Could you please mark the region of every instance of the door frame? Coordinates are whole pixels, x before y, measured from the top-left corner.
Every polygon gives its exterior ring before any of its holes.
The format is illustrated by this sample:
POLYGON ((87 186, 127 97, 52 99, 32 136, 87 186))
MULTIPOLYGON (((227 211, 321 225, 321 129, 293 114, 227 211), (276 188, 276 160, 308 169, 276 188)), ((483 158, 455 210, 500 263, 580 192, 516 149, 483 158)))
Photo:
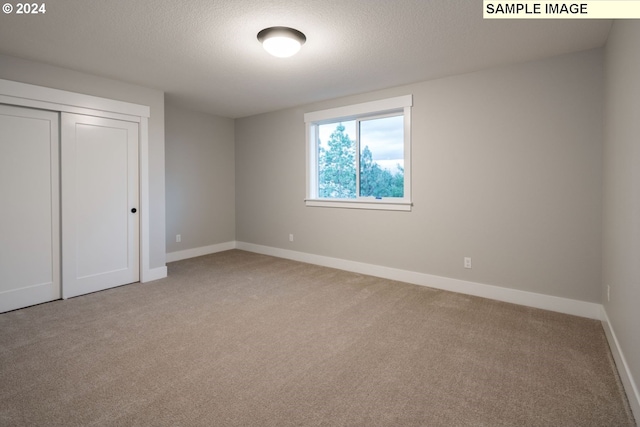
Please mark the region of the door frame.
POLYGON ((149 161, 148 120, 150 116, 150 107, 141 105, 40 86, 0 79, 0 103, 47 110, 95 116, 139 123, 139 178, 140 194, 140 282, 147 282, 160 278, 157 272, 150 268, 149 196, 149 161))

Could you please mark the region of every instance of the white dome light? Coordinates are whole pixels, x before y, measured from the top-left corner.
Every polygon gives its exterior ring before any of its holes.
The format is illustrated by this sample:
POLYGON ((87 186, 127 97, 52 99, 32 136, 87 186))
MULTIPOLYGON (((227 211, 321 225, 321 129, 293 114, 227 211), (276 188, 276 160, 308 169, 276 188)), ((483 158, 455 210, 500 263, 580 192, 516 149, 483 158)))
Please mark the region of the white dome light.
POLYGON ((257 36, 258 40, 263 44, 264 49, 272 55, 278 57, 289 57, 297 53, 306 40, 306 36, 298 30, 286 27, 270 27, 259 32, 257 36))

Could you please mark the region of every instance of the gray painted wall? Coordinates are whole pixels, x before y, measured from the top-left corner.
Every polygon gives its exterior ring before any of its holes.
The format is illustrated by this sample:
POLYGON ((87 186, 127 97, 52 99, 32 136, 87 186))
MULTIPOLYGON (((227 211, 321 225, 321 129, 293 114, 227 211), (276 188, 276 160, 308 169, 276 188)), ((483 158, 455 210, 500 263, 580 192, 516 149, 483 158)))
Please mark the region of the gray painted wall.
POLYGON ((0 78, 20 82, 139 104, 150 106, 149 133, 149 164, 150 180, 149 184, 150 220, 150 268, 156 268, 165 266, 165 215, 164 122, 164 92, 104 78, 72 70, 4 55, 0 55, 0 78))
POLYGON ((166 157, 166 183, 167 253, 235 241, 235 172, 234 149, 234 120, 183 109, 169 103, 165 104, 166 157), (176 242, 176 234, 180 234, 182 239, 181 243, 176 242))
POLYGON ((605 82, 606 92, 604 154, 604 205, 603 238, 603 303, 636 384, 640 377, 640 310, 637 306, 640 302, 640 81, 640 20, 617 20, 613 25, 606 48, 606 65, 605 82), (611 301, 607 302, 607 286, 611 287, 611 301))
POLYGON ((601 49, 410 85, 236 120, 236 240, 246 242, 414 271, 592 302, 601 302, 601 239, 603 103, 603 53, 601 49), (415 96, 412 123, 413 211, 408 213, 305 207, 305 153, 304 112, 407 94, 415 96), (463 256, 473 257, 473 270, 463 269, 463 256), (288 242, 289 233, 294 233, 294 242, 288 242))

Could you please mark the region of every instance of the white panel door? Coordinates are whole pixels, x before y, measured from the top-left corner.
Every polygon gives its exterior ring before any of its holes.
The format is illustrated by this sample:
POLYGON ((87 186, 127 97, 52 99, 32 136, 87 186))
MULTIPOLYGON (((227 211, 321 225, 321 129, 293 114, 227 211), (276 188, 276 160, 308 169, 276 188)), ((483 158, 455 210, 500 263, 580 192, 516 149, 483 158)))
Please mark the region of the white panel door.
POLYGON ((139 218, 138 157, 138 123, 66 113, 62 113, 61 123, 62 153, 62 295, 67 298, 139 281, 139 218))
POLYGON ((58 123, 58 113, 25 108, 0 105, 0 313, 60 298, 59 160, 58 123))

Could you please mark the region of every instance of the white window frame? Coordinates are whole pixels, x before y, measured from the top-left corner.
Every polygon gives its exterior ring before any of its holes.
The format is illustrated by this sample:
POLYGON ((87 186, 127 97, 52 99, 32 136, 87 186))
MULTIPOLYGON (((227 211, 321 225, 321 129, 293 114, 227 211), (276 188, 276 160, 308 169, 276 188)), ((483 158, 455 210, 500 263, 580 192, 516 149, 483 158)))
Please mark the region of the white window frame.
MULTIPOLYGON (((306 206, 315 207, 327 207, 403 211, 411 211, 412 206, 411 197, 411 118, 412 94, 397 97, 306 113, 304 117, 306 130, 306 206), (318 197, 318 125, 342 121, 361 120, 396 114, 404 116, 404 198, 387 197, 380 199, 359 196, 359 191, 356 199, 330 199, 318 197)), ((360 154, 358 151, 357 156, 357 172, 359 175, 359 158, 360 154)))

